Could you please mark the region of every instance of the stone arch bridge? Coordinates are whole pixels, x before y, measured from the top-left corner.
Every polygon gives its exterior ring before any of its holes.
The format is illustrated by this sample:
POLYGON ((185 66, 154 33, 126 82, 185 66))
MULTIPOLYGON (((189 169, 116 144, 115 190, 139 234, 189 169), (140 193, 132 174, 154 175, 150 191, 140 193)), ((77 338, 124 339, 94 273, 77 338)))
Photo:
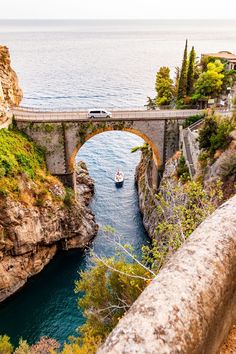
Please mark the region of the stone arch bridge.
POLYGON ((202 113, 202 111, 196 110, 175 110, 153 111, 130 110, 122 111, 112 111, 112 118, 88 118, 86 111, 41 111, 37 109, 23 108, 18 108, 12 111, 18 128, 23 131, 43 148, 46 152, 46 160, 49 171, 60 178, 65 185, 74 186, 74 174, 75 158, 78 151, 83 144, 92 137, 102 132, 114 130, 127 131, 135 134, 141 137, 152 147, 155 166, 160 168, 165 162, 178 148, 178 136, 179 132, 178 125, 191 116, 202 113))

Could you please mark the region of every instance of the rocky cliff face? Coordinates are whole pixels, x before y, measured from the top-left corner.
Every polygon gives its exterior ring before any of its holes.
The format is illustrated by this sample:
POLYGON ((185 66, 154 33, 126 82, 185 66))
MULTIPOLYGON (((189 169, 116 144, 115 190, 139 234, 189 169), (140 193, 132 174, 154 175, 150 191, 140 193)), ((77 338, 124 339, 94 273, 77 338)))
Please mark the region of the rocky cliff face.
MULTIPOLYGON (((158 223, 163 220, 158 218, 157 208, 159 204, 156 197, 157 191, 153 189, 151 181, 152 181, 152 175, 153 171, 152 166, 153 160, 151 151, 143 152, 141 160, 139 164, 136 169, 136 173, 135 178, 137 184, 139 200, 139 205, 141 212, 143 215, 143 223, 146 230, 149 235, 149 237, 153 239, 157 237, 156 230, 158 223)), ((177 152, 165 165, 165 169, 162 178, 159 188, 159 192, 166 193, 166 182, 171 185, 176 183, 172 176, 176 174, 176 168, 179 156, 177 152)))
POLYGON ((10 56, 8 48, 5 46, 0 46, 0 103, 4 106, 8 105, 10 107, 19 105, 22 99, 23 95, 21 88, 19 86, 18 79, 16 74, 14 70, 12 69, 11 64, 10 56))
MULTIPOLYGON (((57 203, 49 200, 42 206, 34 206, 28 207, 21 202, 7 198, 0 198, 0 205, 1 211, 0 218, 0 302, 15 292, 25 284, 28 278, 40 272, 43 268, 53 257, 59 249, 81 248, 85 247, 97 232, 98 227, 95 221, 94 216, 87 206, 89 201, 88 192, 91 198, 93 188, 93 184, 85 166, 83 164, 83 171, 78 171, 79 176, 83 172, 83 182, 80 178, 80 183, 78 195, 78 200, 68 199, 66 204, 57 203)), ((51 192, 59 199, 65 195, 65 189, 59 182, 51 188, 51 192)))
POLYGON ((19 85, 17 76, 14 70, 12 69, 11 64, 10 56, 8 48, 0 45, 0 125, 5 124, 11 117, 7 110, 8 107, 18 106, 22 99, 23 93, 19 85))

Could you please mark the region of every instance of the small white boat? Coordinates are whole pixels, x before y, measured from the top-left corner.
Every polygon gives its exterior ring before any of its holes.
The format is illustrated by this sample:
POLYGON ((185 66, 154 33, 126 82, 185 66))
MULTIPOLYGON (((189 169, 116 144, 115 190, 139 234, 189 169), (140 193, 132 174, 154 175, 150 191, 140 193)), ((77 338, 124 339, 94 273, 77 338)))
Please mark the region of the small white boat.
POLYGON ((115 183, 117 187, 121 187, 123 185, 124 179, 124 173, 122 171, 118 170, 117 171, 115 175, 115 183))

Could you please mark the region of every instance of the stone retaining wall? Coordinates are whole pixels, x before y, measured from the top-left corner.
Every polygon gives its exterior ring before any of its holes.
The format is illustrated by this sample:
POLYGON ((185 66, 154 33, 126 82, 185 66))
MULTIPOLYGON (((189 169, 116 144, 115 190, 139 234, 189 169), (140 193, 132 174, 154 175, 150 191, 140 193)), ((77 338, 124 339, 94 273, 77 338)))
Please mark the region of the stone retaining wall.
POLYGON ((142 294, 112 332, 103 346, 98 350, 98 354, 146 353, 165 354, 183 353, 190 354, 214 354, 219 352, 220 345, 226 336, 232 324, 236 319, 236 195, 224 204, 200 225, 193 233, 189 239, 176 253, 142 294))

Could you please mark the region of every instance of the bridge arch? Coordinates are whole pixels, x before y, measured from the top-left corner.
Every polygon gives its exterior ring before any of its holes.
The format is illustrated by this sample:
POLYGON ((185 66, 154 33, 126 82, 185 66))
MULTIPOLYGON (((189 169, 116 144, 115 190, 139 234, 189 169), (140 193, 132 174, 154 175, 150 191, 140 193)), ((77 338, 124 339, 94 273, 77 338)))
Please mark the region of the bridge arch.
POLYGON ((77 142, 73 149, 73 150, 69 157, 68 162, 68 171, 73 171, 75 167, 75 159, 77 154, 80 149, 85 143, 87 141, 93 137, 99 134, 110 131, 119 131, 128 132, 136 135, 140 137, 152 148, 154 161, 157 168, 161 166, 162 165, 162 161, 161 159, 159 150, 156 144, 145 134, 139 130, 132 127, 122 127, 122 129, 114 129, 113 127, 107 126, 106 127, 98 128, 89 133, 85 135, 83 141, 81 142, 82 141, 77 142))

